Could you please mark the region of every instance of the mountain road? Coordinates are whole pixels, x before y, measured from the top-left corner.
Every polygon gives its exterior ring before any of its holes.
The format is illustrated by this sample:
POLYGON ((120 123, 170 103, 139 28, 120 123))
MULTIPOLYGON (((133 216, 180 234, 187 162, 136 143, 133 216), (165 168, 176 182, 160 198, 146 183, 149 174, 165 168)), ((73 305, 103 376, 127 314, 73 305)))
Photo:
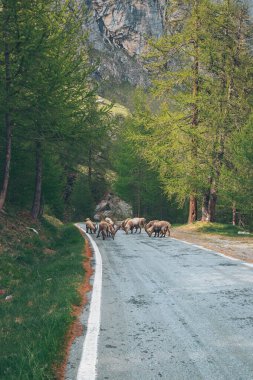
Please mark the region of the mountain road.
POLYGON ((101 319, 97 350, 96 380, 156 380, 160 379, 173 380, 203 379, 208 380, 240 380, 253 379, 253 269, 239 261, 234 261, 213 252, 170 238, 149 238, 145 233, 129 234, 119 231, 116 235, 115 240, 98 238, 93 235, 101 254, 103 266, 102 274, 101 319))

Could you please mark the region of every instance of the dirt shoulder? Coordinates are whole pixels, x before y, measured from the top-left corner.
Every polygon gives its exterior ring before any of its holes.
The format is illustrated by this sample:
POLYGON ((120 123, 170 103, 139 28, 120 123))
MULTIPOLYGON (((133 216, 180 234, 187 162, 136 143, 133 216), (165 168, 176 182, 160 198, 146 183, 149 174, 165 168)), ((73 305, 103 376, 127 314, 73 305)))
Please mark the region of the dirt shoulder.
POLYGON ((213 250, 231 257, 236 258, 242 260, 246 262, 253 263, 253 238, 244 236, 232 237, 223 236, 215 234, 209 234, 190 230, 186 227, 177 227, 172 229, 171 234, 172 237, 205 247, 206 248, 213 250))

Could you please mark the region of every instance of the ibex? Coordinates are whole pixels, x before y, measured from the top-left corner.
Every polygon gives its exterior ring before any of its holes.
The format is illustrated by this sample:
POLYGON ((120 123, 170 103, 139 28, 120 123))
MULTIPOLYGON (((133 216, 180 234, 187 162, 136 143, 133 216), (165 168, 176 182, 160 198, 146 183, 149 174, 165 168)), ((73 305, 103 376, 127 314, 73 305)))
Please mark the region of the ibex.
POLYGON ((143 227, 144 229, 146 220, 145 218, 139 218, 135 217, 137 218, 129 219, 125 225, 125 231, 127 235, 130 229, 131 233, 133 233, 133 229, 135 228, 135 231, 136 233, 139 228, 139 233, 141 233, 141 228, 143 227))
POLYGON ((86 227, 86 233, 89 233, 90 231, 91 234, 96 232, 97 228, 96 224, 92 222, 88 217, 85 221, 86 227))
POLYGON ((146 231, 150 238, 153 232, 155 233, 155 237, 165 237, 166 235, 170 236, 170 231, 171 225, 169 222, 165 221, 155 221, 150 228, 145 228, 146 231))
POLYGON ((120 227, 115 228, 110 224, 105 221, 101 221, 99 224, 97 238, 100 237, 100 232, 102 235, 103 240, 105 240, 105 238, 111 236, 114 241, 114 239, 115 235, 119 228, 120 227))

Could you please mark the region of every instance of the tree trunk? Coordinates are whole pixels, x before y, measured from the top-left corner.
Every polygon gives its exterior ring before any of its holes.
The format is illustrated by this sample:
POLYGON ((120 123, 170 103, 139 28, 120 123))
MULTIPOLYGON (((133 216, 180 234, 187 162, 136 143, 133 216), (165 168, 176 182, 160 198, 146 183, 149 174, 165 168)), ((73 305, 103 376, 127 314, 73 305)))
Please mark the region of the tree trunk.
POLYGON ((216 213, 217 193, 215 186, 215 182, 210 179, 209 177, 209 181, 210 187, 206 192, 203 197, 202 212, 202 216, 201 221, 204 222, 214 222, 215 220, 216 213))
POLYGON ((32 211, 31 213, 33 218, 36 219, 39 217, 41 209, 42 193, 42 159, 41 144, 40 142, 36 142, 36 166, 35 171, 36 169, 35 187, 32 211))
POLYGON ((139 179, 137 183, 137 216, 140 217, 141 211, 142 199, 141 194, 142 196, 142 169, 138 164, 137 171, 138 175, 138 179, 139 179))
POLYGON ((162 221, 163 219, 163 202, 162 195, 160 195, 160 217, 162 221))
POLYGON ((90 190, 92 191, 92 149, 90 146, 88 154, 88 182, 90 190))
POLYGON ((215 222, 216 214, 216 209, 217 197, 217 193, 215 188, 212 188, 210 194, 209 208, 210 218, 210 222, 215 222))
POLYGON ((37 216, 42 217, 43 216, 44 210, 44 204, 45 206, 44 197, 42 193, 41 195, 41 200, 40 204, 41 202, 40 206, 39 215, 37 216))
MULTIPOLYGON (((192 119, 191 124, 192 122, 192 127, 195 132, 198 127, 199 121, 199 112, 198 105, 197 100, 198 102, 199 86, 199 43, 198 39, 199 23, 199 7, 198 0, 196 0, 194 4, 196 14, 195 29, 196 34, 193 38, 194 47, 193 68, 193 75, 192 94, 193 100, 192 119)), ((192 194, 190 195, 189 210, 188 223, 194 223, 197 219, 197 198, 192 194)), ((197 142, 194 136, 192 139, 192 154, 194 160, 197 153, 197 142)))
POLYGON ((140 185, 136 185, 138 186, 137 189, 137 217, 140 217, 141 209, 141 192, 140 185))
POLYGON ((9 113, 6 113, 5 116, 6 137, 6 148, 4 165, 3 174, 2 187, 0 195, 0 209, 1 211, 4 206, 7 194, 10 172, 11 157, 12 137, 12 126, 10 121, 10 117, 9 113))
POLYGON ((233 226, 236 226, 236 205, 234 201, 232 209, 232 222, 233 226))
POLYGON ((77 174, 75 173, 68 173, 67 176, 65 188, 63 198, 65 203, 68 203, 69 200, 73 191, 73 190, 77 176, 77 174))
POLYGON ((189 207, 189 211, 188 222, 189 224, 195 222, 197 219, 197 198, 193 195, 191 195, 190 198, 189 207))
POLYGON ((245 224, 243 220, 243 218, 241 214, 242 213, 238 213, 238 226, 244 228, 245 228, 245 224))
POLYGON ((201 221, 204 222, 209 222, 210 220, 209 206, 210 196, 210 189, 207 190, 203 197, 202 210, 202 214, 201 221))
POLYGON ((5 155, 3 171, 2 185, 0 195, 0 211, 4 206, 5 202, 8 188, 10 172, 11 157, 12 139, 12 131, 13 127, 11 119, 10 104, 10 95, 11 81, 10 58, 10 54, 8 40, 8 16, 6 6, 6 1, 3 4, 3 14, 5 14, 3 36, 4 34, 4 54, 5 76, 5 132, 6 136, 5 151, 5 155))
POLYGON ((210 222, 211 217, 210 212, 210 202, 211 194, 212 178, 210 175, 208 178, 208 187, 206 191, 203 196, 202 211, 202 216, 201 221, 204 222, 210 222))

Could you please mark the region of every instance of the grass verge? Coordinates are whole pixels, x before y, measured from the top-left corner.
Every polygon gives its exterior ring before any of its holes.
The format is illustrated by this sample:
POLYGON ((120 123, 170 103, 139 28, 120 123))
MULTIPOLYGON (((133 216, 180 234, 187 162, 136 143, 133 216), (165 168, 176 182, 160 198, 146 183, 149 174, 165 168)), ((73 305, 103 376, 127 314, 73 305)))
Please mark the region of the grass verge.
POLYGON ((56 379, 56 369, 63 359, 65 351, 65 341, 66 333, 74 318, 72 311, 74 305, 80 305, 81 298, 77 290, 84 277, 83 261, 84 241, 77 229, 73 225, 63 226, 55 226, 45 220, 40 224, 32 225, 32 220, 22 219, 22 223, 18 225, 11 222, 6 223, 0 220, 1 235, 0 240, 0 257, 1 263, 0 286, 0 314, 1 322, 0 339, 1 343, 0 366, 0 378, 5 380, 20 379, 56 379), (39 235, 25 226, 27 225, 38 230, 39 235))
POLYGON ((179 226, 176 228, 178 231, 183 230, 190 233, 191 232, 195 232, 225 236, 232 237, 239 237, 237 236, 244 237, 242 236, 248 237, 253 235, 243 235, 238 234, 238 232, 243 230, 238 227, 230 224, 213 223, 209 222, 210 223, 202 222, 197 222, 192 224, 187 225, 179 226))

